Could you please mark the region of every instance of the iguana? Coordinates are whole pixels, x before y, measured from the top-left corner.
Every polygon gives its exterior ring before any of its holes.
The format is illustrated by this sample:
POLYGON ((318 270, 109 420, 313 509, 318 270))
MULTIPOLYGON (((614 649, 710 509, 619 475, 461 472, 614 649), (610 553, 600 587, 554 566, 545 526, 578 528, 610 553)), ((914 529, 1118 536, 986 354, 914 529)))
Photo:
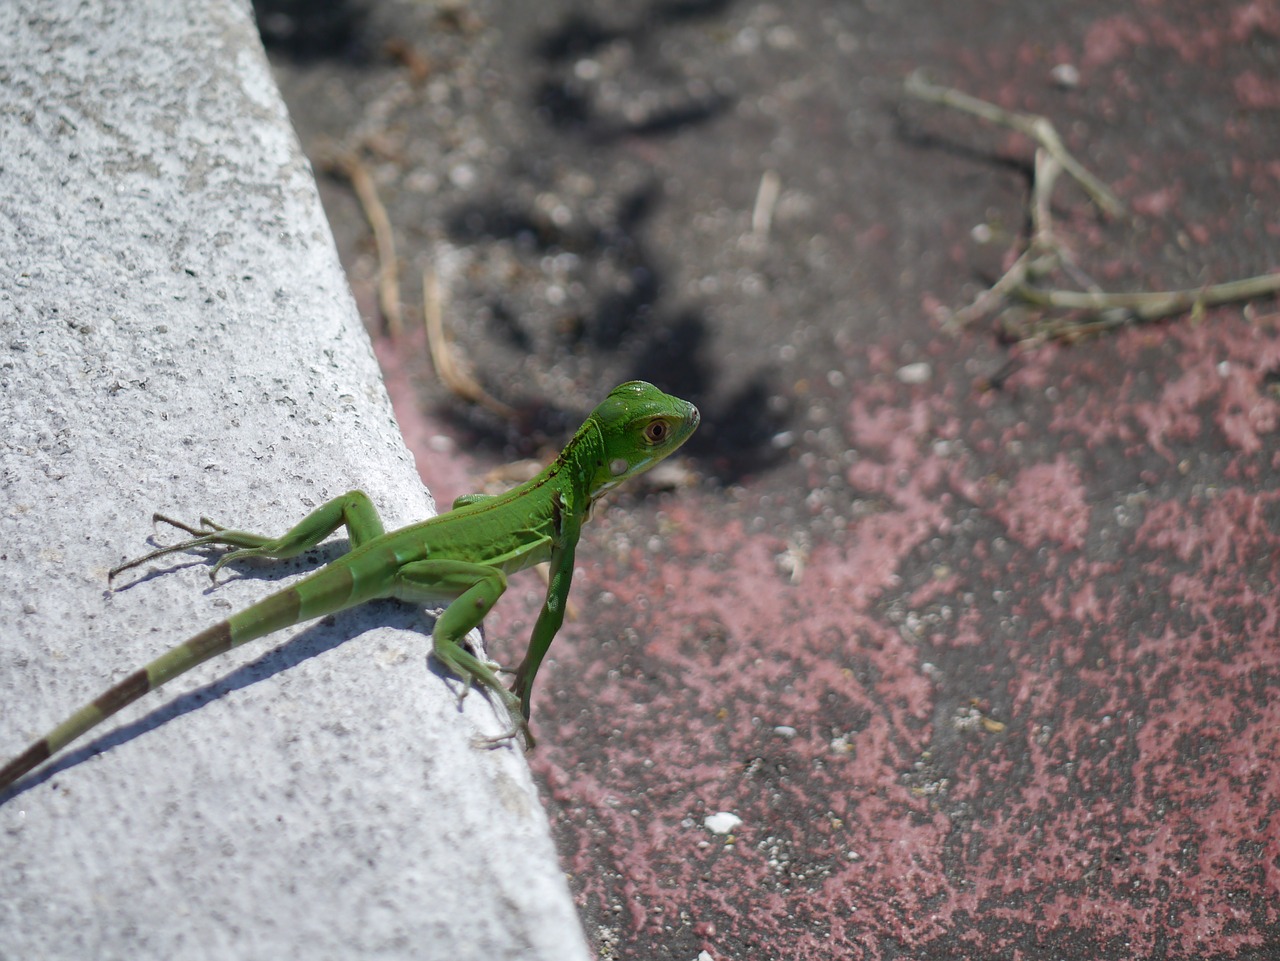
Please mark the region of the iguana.
POLYGON ((202 518, 198 528, 156 514, 154 518, 192 534, 191 539, 161 548, 111 570, 108 579, 162 555, 220 544, 235 548, 220 557, 210 572, 214 579, 223 565, 254 557, 289 558, 311 549, 343 525, 348 533, 350 550, 295 584, 273 594, 186 640, 104 692, 0 769, 0 791, 130 703, 199 664, 245 642, 382 597, 422 604, 448 603, 433 625, 433 651, 438 661, 464 682, 460 700, 474 681, 493 693, 508 711, 511 729, 487 743, 501 743, 521 736, 529 748, 535 744, 529 725, 532 686, 541 662, 563 621, 580 531, 594 501, 618 484, 651 468, 680 447, 700 424, 697 407, 639 380, 618 385, 590 415, 555 460, 532 479, 500 495, 464 495, 447 512, 387 533, 369 497, 357 489, 325 503, 278 539, 231 529, 202 518), (461 644, 464 636, 483 619, 506 589, 508 575, 546 561, 551 562, 546 597, 510 691, 499 681, 496 664, 480 659, 461 644))

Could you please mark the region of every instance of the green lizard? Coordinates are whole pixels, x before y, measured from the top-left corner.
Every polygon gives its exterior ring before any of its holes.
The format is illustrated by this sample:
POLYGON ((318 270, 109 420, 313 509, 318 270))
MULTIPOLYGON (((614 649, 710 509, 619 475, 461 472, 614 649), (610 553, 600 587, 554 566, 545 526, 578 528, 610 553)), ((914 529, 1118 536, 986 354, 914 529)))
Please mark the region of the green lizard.
POLYGON ((512 729, 486 743, 497 744, 522 735, 530 748, 535 743, 528 726, 532 685, 540 664, 562 622, 581 528, 594 502, 609 489, 650 468, 684 444, 701 419, 694 405, 636 380, 617 386, 586 420, 555 460, 530 481, 500 495, 469 495, 458 499, 449 512, 386 534, 370 498, 356 490, 327 502, 278 539, 229 529, 203 518, 199 528, 155 516, 193 535, 191 539, 159 549, 111 570, 109 578, 163 555, 209 545, 233 546, 211 569, 213 579, 224 564, 252 557, 287 558, 306 552, 345 524, 351 550, 307 577, 188 639, 133 673, 83 707, 0 769, 0 792, 61 749, 144 694, 213 657, 253 639, 378 598, 394 598, 420 604, 448 602, 433 627, 433 653, 441 663, 464 682, 459 701, 475 681, 496 695, 509 713, 512 729), (507 575, 549 560, 551 566, 546 597, 510 691, 497 678, 498 665, 481 659, 461 645, 465 634, 478 624, 507 588, 507 575))

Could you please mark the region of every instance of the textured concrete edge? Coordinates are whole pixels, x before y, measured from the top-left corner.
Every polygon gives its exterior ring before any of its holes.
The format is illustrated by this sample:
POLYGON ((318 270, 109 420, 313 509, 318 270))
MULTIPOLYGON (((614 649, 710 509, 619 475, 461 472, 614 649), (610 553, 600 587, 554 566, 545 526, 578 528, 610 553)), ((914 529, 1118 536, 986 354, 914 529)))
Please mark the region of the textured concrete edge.
MULTIPOLYGON (((71 3, 33 4, 0 14, 0 70, 11 83, 0 121, 12 152, 4 165, 15 196, 0 205, 0 236, 14 267, 0 282, 1 374, 5 383, 3 477, 6 554, 0 596, 0 753, 41 731, 139 658, 123 641, 165 629, 163 648, 211 618, 200 569, 104 596, 104 567, 141 547, 150 509, 194 510, 224 503, 262 523, 287 521, 351 485, 365 487, 381 507, 410 502, 384 519, 393 527, 429 510, 401 442, 308 174, 269 73, 246 2, 208 5, 119 7, 86 16, 71 3), (108 85, 92 79, 128 62, 108 85), (68 640, 69 623, 86 627, 68 640)), ((295 768, 325 748, 304 706, 262 689, 254 674, 278 675, 285 696, 312 683, 300 675, 325 658, 368 667, 369 651, 336 650, 380 617, 363 612, 338 629, 316 628, 321 650, 275 661, 258 653, 195 676, 208 684, 162 710, 150 703, 93 758, 86 754, 1 808, 0 955, 128 957, 142 944, 194 958, 250 948, 317 957, 358 950, 366 956, 585 958, 585 945, 522 758, 471 749, 465 732, 495 722, 482 698, 469 698, 464 724, 442 684, 420 692, 432 721, 367 757, 326 759, 311 784, 295 768), (355 863, 343 878, 340 830, 363 813, 393 834, 416 822, 429 840, 396 836, 375 846, 386 870, 355 863), (210 753, 219 742, 243 736, 245 723, 298 750, 264 771, 250 758, 243 776, 210 753), (294 791, 307 797, 291 815, 306 824, 315 850, 281 848, 282 865, 269 865, 272 804, 294 791), (255 889, 280 885, 327 884, 349 917, 327 912, 323 894, 310 905, 255 903, 255 889), (418 751, 438 750, 423 774, 400 774, 401 753, 411 741, 418 751), (417 925, 395 910, 425 893, 444 904, 417 925), (196 704, 202 691, 219 702, 242 696, 236 720, 196 704), (435 871, 444 882, 408 893, 387 888, 435 871), (217 878, 239 872, 241 892, 217 892, 217 878), (216 846, 221 823, 244 850, 216 846), (162 917, 173 902, 213 907, 162 917)), ((321 698, 383 698, 373 729, 420 720, 391 689, 408 671, 330 688, 321 698)), ((214 610, 239 609, 271 588, 253 576, 218 589, 214 610)), ((363 719, 341 702, 323 705, 324 718, 351 732, 363 719)), ((377 632, 386 664, 403 664, 405 643, 393 632, 377 632)))

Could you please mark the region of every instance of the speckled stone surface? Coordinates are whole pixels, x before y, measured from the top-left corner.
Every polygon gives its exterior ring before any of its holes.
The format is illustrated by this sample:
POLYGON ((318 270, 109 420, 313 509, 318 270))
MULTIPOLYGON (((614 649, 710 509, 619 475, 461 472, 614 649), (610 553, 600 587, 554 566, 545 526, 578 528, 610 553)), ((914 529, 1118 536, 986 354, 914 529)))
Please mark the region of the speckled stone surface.
MULTIPOLYGON (((192 521, 202 513, 275 534, 351 486, 366 488, 391 526, 428 516, 433 504, 414 474, 338 261, 311 177, 273 82, 247 5, 236 2, 83 4, 56 1, 0 4, 0 660, 0 752, 9 757, 124 675, 190 635, 258 599, 332 553, 326 548, 296 562, 226 570, 211 588, 206 559, 186 555, 146 566, 108 590, 107 569, 146 550, 155 509, 192 521)), ((441 958, 583 959, 587 949, 523 758, 471 747, 475 732, 497 733, 502 723, 479 695, 461 713, 447 681, 431 668, 423 625, 414 611, 388 603, 256 643, 205 665, 131 707, 18 786, 0 802, 0 959, 441 958)))

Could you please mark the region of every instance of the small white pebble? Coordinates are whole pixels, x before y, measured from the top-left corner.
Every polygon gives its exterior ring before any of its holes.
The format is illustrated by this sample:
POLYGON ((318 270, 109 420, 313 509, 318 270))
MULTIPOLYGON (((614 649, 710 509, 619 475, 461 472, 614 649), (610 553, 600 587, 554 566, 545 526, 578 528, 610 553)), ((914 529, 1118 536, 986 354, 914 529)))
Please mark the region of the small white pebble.
POLYGON ((788 725, 779 725, 774 727, 773 732, 777 735, 787 738, 793 738, 798 734, 797 729, 788 725))
POLYGON ((704 820, 705 827, 713 833, 722 835, 730 833, 742 824, 741 818, 731 812, 719 812, 708 816, 704 820))
POLYGON ((1051 71, 1050 76, 1056 84, 1065 89, 1072 89, 1080 85, 1080 71, 1073 65, 1064 63, 1056 65, 1051 71))
POLYGON ((468 164, 462 163, 454 166, 449 172, 449 178, 453 186, 464 189, 473 186, 477 179, 477 174, 474 168, 468 164))
POLYGON ((931 365, 926 362, 918 362, 905 365, 897 370, 896 375, 902 383, 911 385, 922 384, 930 380, 932 373, 931 365))

